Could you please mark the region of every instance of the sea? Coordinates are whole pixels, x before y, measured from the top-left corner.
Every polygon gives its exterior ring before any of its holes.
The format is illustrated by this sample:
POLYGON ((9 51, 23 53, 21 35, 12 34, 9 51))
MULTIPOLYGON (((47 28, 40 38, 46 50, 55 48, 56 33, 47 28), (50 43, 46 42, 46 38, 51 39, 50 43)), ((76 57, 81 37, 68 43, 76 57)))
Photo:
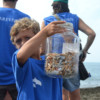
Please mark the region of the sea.
POLYGON ((80 84, 80 88, 89 88, 100 87, 100 62, 85 62, 84 64, 87 70, 91 75, 92 76, 87 79, 83 81, 81 80, 80 84))

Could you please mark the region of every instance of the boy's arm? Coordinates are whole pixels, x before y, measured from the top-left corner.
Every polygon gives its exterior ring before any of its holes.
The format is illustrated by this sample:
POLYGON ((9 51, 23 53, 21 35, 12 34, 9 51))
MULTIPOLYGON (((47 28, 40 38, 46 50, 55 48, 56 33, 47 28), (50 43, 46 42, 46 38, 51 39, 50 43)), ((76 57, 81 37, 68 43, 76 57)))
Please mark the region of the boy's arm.
POLYGON ((21 66, 22 65, 26 62, 28 58, 34 55, 35 55, 37 48, 39 48, 40 44, 48 37, 55 34, 56 33, 62 33, 66 31, 65 29, 57 25, 58 24, 62 24, 66 22, 64 21, 54 21, 56 22, 52 22, 49 24, 34 36, 23 45, 19 51, 17 55, 18 62, 21 66))
MULTIPOLYGON (((87 55, 85 54, 89 51, 88 50, 92 44, 94 40, 95 36, 95 32, 86 24, 84 23, 82 19, 79 18, 79 30, 86 34, 88 36, 87 41, 84 48, 83 49, 84 54, 87 55)), ((83 60, 84 60, 84 59, 83 58, 83 60)))

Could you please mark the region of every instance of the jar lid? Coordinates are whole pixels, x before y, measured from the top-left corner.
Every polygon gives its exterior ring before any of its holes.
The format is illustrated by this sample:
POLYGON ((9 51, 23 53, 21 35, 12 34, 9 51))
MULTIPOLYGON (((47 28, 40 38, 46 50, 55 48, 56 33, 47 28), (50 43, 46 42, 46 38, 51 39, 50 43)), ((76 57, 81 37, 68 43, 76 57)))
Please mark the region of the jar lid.
POLYGON ((73 24, 68 22, 67 22, 63 24, 59 24, 59 26, 69 29, 73 29, 73 24))
POLYGON ((70 29, 73 29, 73 24, 68 22, 66 22, 65 24, 64 22, 64 27, 66 27, 70 29))

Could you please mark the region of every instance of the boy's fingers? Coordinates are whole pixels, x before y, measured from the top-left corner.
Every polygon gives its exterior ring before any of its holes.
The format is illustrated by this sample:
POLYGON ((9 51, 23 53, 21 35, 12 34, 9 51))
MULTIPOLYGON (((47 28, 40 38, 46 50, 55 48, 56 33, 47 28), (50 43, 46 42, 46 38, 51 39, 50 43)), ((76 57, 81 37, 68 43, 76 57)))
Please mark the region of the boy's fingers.
POLYGON ((62 24, 66 22, 64 21, 55 21, 50 23, 54 24, 62 24))

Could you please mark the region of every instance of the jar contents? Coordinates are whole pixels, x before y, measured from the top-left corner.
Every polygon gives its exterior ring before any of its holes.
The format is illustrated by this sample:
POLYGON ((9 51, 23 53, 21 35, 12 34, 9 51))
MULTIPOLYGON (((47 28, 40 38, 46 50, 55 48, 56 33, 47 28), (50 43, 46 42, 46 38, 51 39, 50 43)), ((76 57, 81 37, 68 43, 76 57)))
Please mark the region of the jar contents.
POLYGON ((47 37, 46 46, 46 53, 45 51, 46 58, 45 67, 45 71, 47 75, 53 78, 71 78, 75 76, 75 74, 76 76, 78 72, 79 56, 79 46, 80 42, 79 37, 75 34, 73 32, 73 24, 71 23, 60 24, 61 27, 65 27, 67 31, 63 33, 60 34, 60 33, 54 35, 48 38, 47 37))
POLYGON ((47 74, 57 75, 59 77, 70 77, 74 75, 76 71, 75 68, 75 64, 76 64, 74 59, 75 59, 77 54, 74 52, 68 52, 64 54, 52 53, 50 53, 46 54, 46 59, 45 70, 47 74))

